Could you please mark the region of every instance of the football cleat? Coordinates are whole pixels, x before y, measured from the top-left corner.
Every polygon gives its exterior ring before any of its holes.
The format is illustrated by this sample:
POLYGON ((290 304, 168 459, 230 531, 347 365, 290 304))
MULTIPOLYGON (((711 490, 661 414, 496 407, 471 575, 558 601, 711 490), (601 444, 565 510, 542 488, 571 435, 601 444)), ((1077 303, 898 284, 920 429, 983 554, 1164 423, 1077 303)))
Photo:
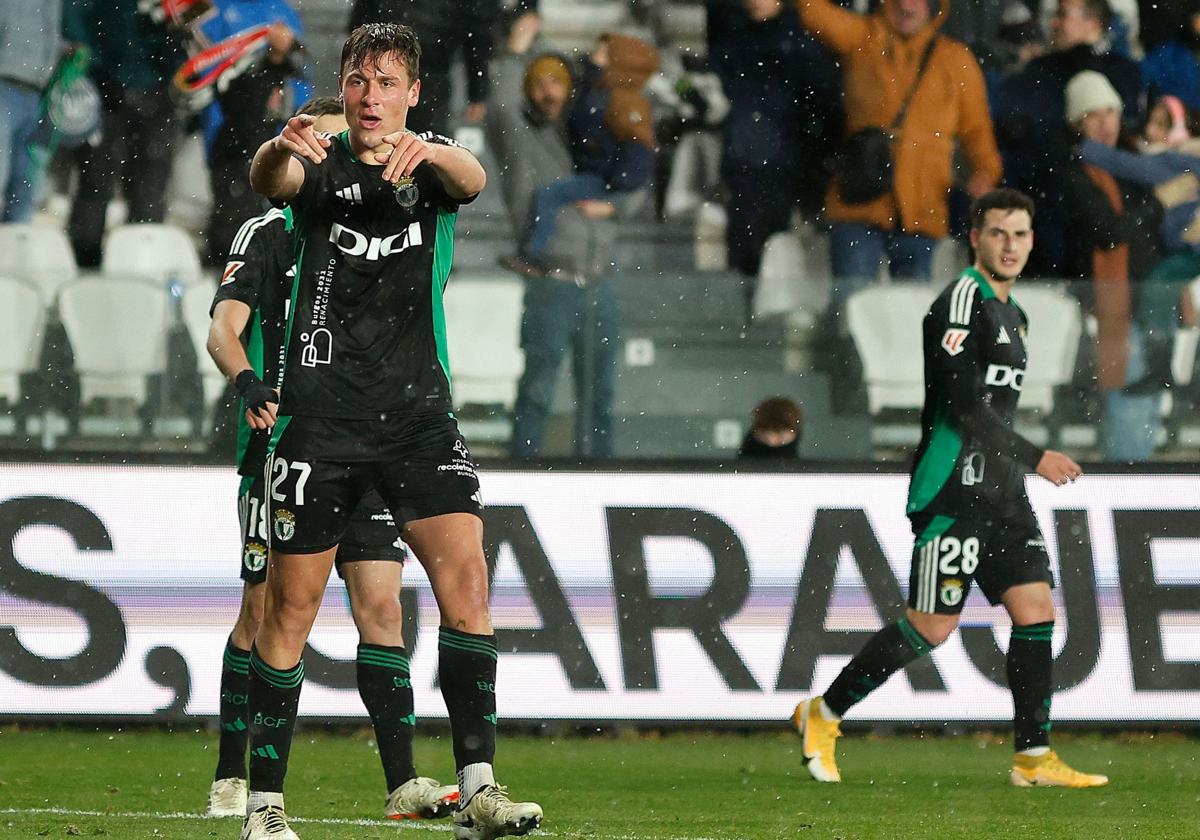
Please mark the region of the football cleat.
POLYGON ((512 802, 504 786, 485 785, 467 803, 454 813, 453 831, 455 840, 486 840, 506 836, 524 836, 539 826, 543 815, 542 808, 535 803, 512 802))
POLYGON ((411 819, 434 819, 450 816, 454 806, 459 800, 458 786, 450 785, 445 786, 430 778, 416 777, 405 782, 388 796, 385 805, 385 816, 390 819, 404 820, 411 819))
POLYGON ((808 771, 815 780, 822 782, 841 782, 841 777, 836 762, 836 741, 841 735, 838 721, 827 720, 820 712, 822 697, 815 697, 800 703, 795 710, 791 719, 802 739, 802 751, 808 771))
POLYGON ((1084 788, 1099 787, 1108 784, 1109 780, 1106 775, 1082 773, 1070 767, 1052 750, 1041 755, 1033 756, 1017 753, 1014 757, 1014 762, 1009 778, 1010 784, 1020 787, 1053 787, 1084 788))
POLYGON ((246 780, 239 778, 216 779, 211 785, 208 802, 207 815, 211 817, 245 816, 247 798, 248 794, 246 780))
POLYGON ((246 816, 239 840, 299 840, 298 836, 289 828, 284 810, 280 807, 272 805, 258 809, 246 816))

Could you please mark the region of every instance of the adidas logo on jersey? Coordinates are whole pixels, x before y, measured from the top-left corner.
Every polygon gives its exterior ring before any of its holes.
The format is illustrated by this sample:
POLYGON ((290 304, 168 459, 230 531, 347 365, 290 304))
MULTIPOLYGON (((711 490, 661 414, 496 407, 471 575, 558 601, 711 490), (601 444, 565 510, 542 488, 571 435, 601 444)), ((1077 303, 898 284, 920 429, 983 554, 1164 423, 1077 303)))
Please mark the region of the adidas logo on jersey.
POLYGON ((1006 328, 1002 325, 999 330, 999 332, 996 344, 1011 344, 1011 340, 1006 328))
POLYGON ((363 201, 360 184, 356 183, 348 187, 336 191, 335 195, 339 198, 357 205, 362 205, 363 201))

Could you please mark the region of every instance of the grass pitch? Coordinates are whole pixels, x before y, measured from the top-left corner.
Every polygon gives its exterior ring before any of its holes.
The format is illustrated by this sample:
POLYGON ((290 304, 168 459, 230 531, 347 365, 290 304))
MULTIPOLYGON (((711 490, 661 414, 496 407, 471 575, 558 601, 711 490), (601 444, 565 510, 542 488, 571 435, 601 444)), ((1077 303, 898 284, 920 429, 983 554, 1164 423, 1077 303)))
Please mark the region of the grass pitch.
MULTIPOLYGON (((1197 741, 1178 736, 1060 738, 1060 753, 1081 769, 1109 774, 1114 782, 1099 790, 1013 789, 1006 784, 1010 747, 991 737, 938 738, 850 736, 842 740, 842 785, 820 785, 807 779, 794 735, 767 733, 746 736, 682 733, 659 737, 501 737, 498 775, 516 797, 540 801, 547 815, 539 836, 601 840, 674 840, 918 838, 1194 838, 1200 835, 1200 761, 1197 741)), ((0 838, 82 837, 197 839, 238 837, 238 820, 201 818, 215 759, 215 737, 204 732, 106 731, 0 728, 0 838)), ((370 737, 309 731, 302 733, 293 747, 287 809, 302 840, 450 837, 448 822, 397 823, 380 820, 384 784, 370 737)), ((448 738, 418 738, 418 771, 447 781, 454 777, 448 738)))

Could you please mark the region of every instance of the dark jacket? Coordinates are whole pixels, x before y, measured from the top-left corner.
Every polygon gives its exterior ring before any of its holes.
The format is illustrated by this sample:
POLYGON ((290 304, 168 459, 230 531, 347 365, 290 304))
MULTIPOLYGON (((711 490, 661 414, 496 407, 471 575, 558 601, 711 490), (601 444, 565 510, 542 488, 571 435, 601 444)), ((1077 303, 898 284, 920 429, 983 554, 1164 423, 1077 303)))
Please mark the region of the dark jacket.
POLYGON ((650 179, 654 165, 654 140, 651 109, 641 90, 658 65, 657 51, 641 40, 623 35, 606 35, 609 46, 609 65, 602 69, 587 62, 568 119, 568 129, 573 157, 577 171, 599 175, 610 189, 617 191, 631 191, 643 185, 650 179))
POLYGON ((791 165, 795 160, 818 161, 841 135, 841 76, 832 54, 802 28, 794 7, 785 4, 777 17, 759 23, 751 19, 739 0, 707 0, 708 61, 731 105, 724 126, 724 165, 728 167, 757 168, 791 165))
POLYGON ((488 67, 494 44, 493 28, 500 10, 500 0, 456 0, 452 4, 441 0, 355 0, 350 17, 349 26, 351 30, 364 23, 402 23, 414 28, 422 47, 421 72, 445 72, 450 68, 456 53, 462 51, 466 72, 467 96, 469 102, 483 102, 488 99, 490 80, 488 67))
POLYGON ((1008 78, 1002 86, 999 100, 994 106, 996 133, 1004 163, 1005 183, 1028 193, 1038 203, 1034 226, 1037 246, 1031 256, 1028 275, 1057 276, 1080 259, 1064 229, 1065 215, 1061 184, 1063 171, 1071 156, 1072 138, 1064 120, 1066 84, 1084 69, 1098 71, 1107 77, 1122 98, 1124 122, 1132 127, 1140 120, 1143 109, 1140 68, 1133 60, 1113 52, 1099 52, 1086 44, 1048 54, 1031 61, 1024 70, 1008 78))
POLYGON ((64 6, 63 29, 67 40, 85 44, 93 50, 93 61, 90 73, 98 85, 109 107, 115 107, 123 91, 164 89, 174 72, 183 61, 183 55, 174 37, 138 9, 138 0, 67 0, 64 6))

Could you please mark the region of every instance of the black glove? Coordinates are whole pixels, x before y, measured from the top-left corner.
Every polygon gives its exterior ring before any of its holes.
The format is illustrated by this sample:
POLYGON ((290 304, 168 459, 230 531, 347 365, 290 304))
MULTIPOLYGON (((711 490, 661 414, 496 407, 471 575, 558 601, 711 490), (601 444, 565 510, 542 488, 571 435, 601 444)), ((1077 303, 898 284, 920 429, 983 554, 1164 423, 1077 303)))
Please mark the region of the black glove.
POLYGON ((278 404, 279 396, 275 389, 269 387, 250 369, 246 369, 237 375, 234 383, 245 404, 246 408, 257 414, 265 409, 268 402, 278 404))

